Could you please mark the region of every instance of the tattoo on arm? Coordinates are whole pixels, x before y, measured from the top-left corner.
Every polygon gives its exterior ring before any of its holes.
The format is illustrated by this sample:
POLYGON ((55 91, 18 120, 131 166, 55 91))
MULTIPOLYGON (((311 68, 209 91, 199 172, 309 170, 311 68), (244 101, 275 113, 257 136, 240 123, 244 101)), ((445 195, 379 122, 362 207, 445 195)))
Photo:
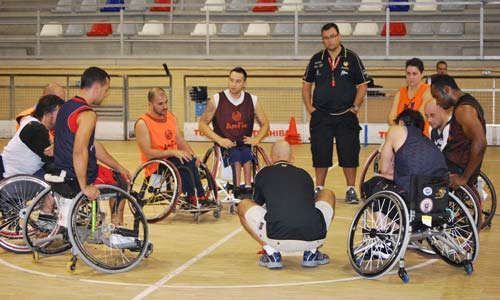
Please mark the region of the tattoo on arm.
POLYGON ((213 118, 215 113, 215 109, 214 105, 210 102, 209 102, 205 110, 200 119, 200 121, 207 124, 211 122, 213 118))

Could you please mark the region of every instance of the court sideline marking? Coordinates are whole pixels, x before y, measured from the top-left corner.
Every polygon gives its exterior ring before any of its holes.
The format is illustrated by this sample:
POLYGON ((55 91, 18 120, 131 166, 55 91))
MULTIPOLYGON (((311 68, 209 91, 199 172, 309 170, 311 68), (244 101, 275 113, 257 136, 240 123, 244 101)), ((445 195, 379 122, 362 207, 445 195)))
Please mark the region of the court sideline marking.
POLYGON ((185 270, 194 264, 217 248, 243 230, 240 226, 238 229, 234 230, 223 238, 204 250, 194 257, 155 283, 134 297, 133 300, 140 300, 144 298, 161 287, 166 283, 185 270))

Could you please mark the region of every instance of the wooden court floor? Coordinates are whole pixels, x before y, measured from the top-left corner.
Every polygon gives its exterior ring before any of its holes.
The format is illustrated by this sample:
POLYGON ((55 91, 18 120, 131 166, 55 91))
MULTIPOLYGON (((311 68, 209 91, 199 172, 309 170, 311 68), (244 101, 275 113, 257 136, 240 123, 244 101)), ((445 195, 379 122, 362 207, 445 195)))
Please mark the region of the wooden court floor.
MULTIPOLYGON (((474 273, 468 277, 463 269, 450 266, 441 260, 427 258, 410 251, 404 256, 411 282, 404 284, 394 272, 376 280, 364 280, 359 278, 350 265, 347 255, 347 235, 352 217, 359 206, 344 204, 345 185, 342 173, 338 166, 329 171, 327 186, 335 191, 338 197, 335 217, 322 250, 331 256, 330 264, 311 269, 302 268, 300 256, 285 256, 283 270, 269 270, 258 266, 258 246, 240 227, 237 216, 231 215, 226 206, 218 221, 210 214, 203 215, 199 223, 195 223, 190 215, 173 215, 162 223, 150 225, 151 240, 154 244, 154 253, 129 272, 115 275, 101 273, 90 268, 80 260, 74 273, 67 273, 66 266, 71 254, 43 258, 35 264, 30 255, 17 255, 0 250, 0 299, 107 299, 218 299, 423 299, 500 299, 500 261, 496 255, 500 246, 500 216, 493 220, 493 226, 481 232, 480 254, 474 266, 474 273)), ((137 147, 134 141, 124 142, 103 142, 109 151, 133 172, 139 163, 137 147)), ((500 147, 488 147, 484 169, 494 183, 499 181, 500 147)), ((294 146, 295 163, 311 172, 309 145, 294 146)), ((205 143, 192 143, 200 157, 211 144, 205 143)), ((375 146, 369 146, 361 151, 362 163, 375 146)), ((271 144, 263 144, 268 151, 271 144)))

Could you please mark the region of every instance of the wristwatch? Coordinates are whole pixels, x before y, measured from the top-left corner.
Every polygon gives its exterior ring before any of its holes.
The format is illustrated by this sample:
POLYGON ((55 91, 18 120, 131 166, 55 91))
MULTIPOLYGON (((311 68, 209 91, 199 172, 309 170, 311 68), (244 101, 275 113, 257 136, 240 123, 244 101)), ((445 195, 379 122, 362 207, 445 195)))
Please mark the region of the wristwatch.
POLYGON ((354 106, 352 106, 355 111, 358 112, 359 110, 359 106, 358 106, 354 104, 352 105, 354 106))

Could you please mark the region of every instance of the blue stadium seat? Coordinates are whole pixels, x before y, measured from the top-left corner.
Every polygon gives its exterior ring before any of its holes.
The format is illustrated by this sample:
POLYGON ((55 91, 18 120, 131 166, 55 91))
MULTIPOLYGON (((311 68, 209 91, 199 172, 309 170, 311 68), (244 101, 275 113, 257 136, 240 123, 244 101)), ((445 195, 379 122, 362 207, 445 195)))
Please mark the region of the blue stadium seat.
MULTIPOLYGON (((403 11, 405 12, 409 11, 409 5, 400 5, 392 4, 388 6, 391 12, 403 11)), ((389 2, 397 2, 404 3, 408 3, 408 0, 392 0, 389 2)))
POLYGON ((100 9, 101 12, 118 12, 122 9, 125 9, 125 5, 124 0, 106 0, 106 5, 113 5, 111 6, 106 6, 100 9))

